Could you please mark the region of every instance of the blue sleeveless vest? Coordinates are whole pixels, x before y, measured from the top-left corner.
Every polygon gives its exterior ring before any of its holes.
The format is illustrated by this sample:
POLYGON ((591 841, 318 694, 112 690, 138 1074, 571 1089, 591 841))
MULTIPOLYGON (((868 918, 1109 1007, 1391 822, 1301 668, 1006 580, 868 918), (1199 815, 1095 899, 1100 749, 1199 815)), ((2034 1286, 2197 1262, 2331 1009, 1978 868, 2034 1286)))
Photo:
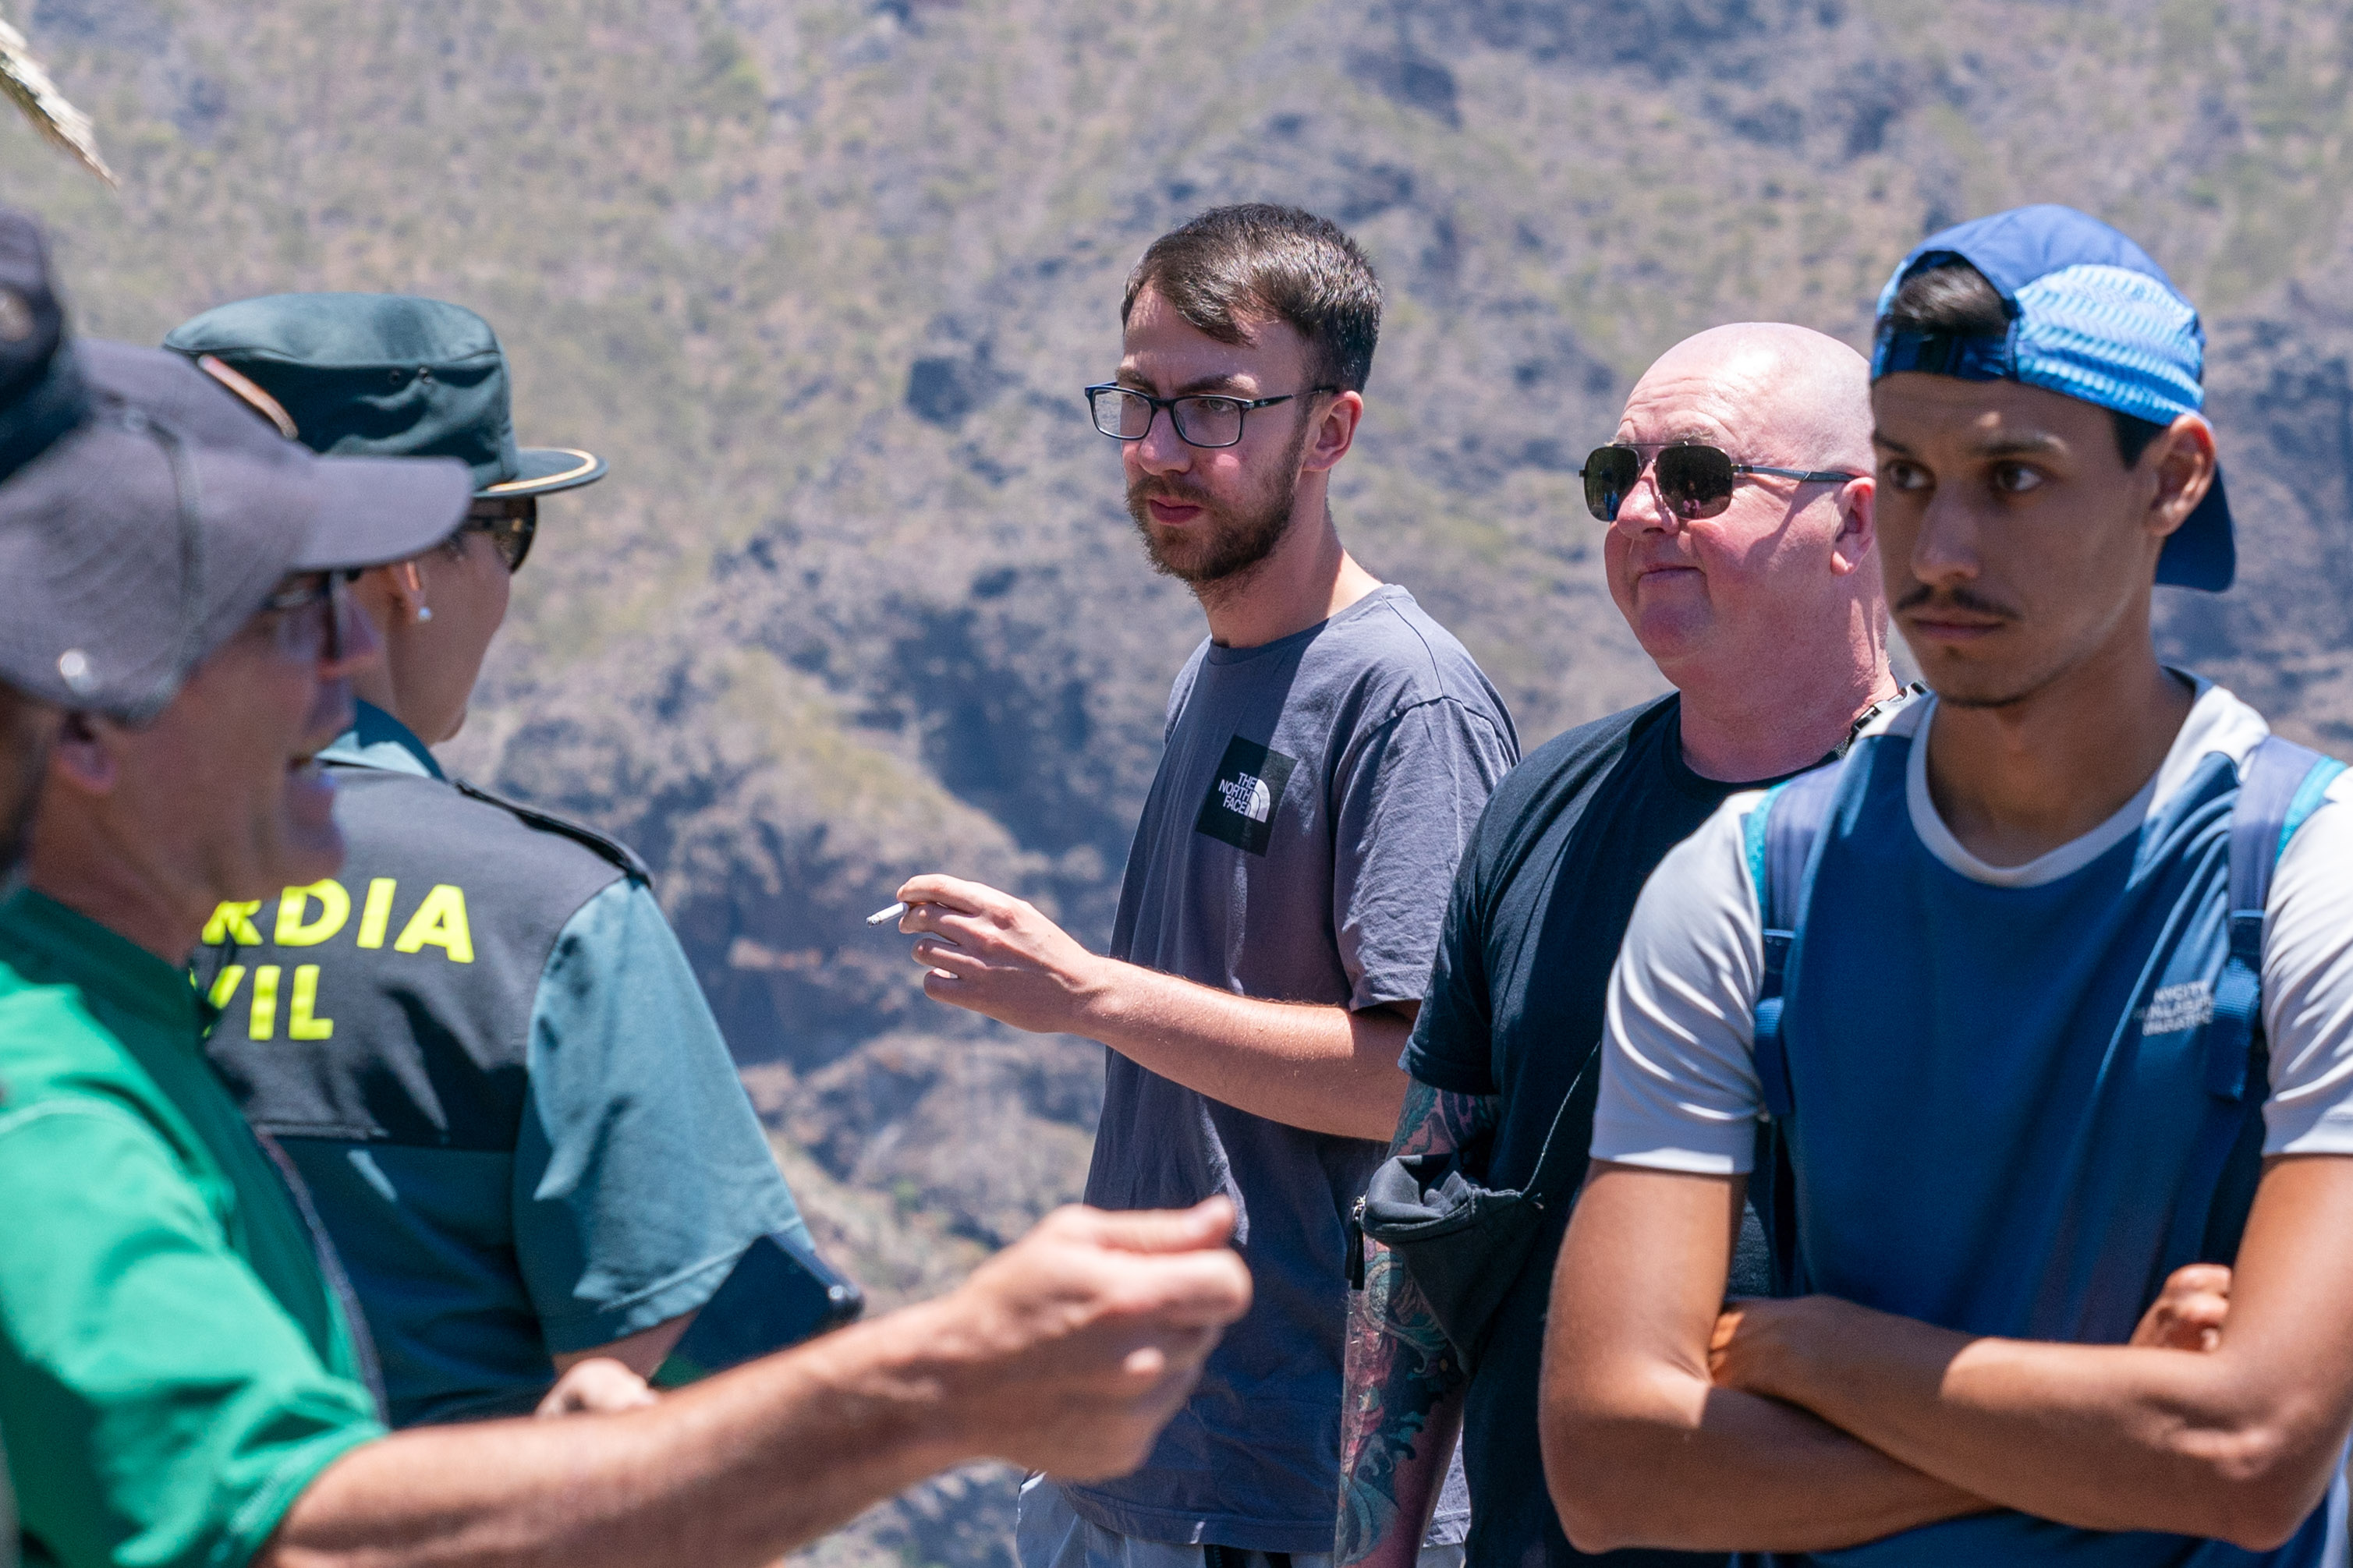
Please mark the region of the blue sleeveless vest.
MULTIPOLYGON (((2169 1272, 2193 1260, 2231 1261, 2260 1174, 2267 1068, 2258 1026, 2262 911, 2276 855, 2341 766, 2272 738, 2250 756, 2245 787, 2230 756, 2212 752, 2139 831, 2066 876, 2035 887, 1989 887, 1938 861, 1913 829, 1905 792, 1912 736, 1882 733, 1859 742, 1846 761, 1781 786, 1747 819, 1747 851, 1767 931, 1756 1059, 1770 1121, 1760 1131, 1755 1194, 1775 1255, 1776 1295, 1823 1293, 1964 1332, 2064 1342, 2124 1343, 2169 1272)), ((1748 1556, 1742 1563, 1897 1568, 2051 1563, 2097 1568, 2318 1568, 2342 1479, 2293 1541, 2269 1554, 2180 1536, 2088 1531, 2010 1511, 1957 1520, 1812 1558, 1748 1556)))

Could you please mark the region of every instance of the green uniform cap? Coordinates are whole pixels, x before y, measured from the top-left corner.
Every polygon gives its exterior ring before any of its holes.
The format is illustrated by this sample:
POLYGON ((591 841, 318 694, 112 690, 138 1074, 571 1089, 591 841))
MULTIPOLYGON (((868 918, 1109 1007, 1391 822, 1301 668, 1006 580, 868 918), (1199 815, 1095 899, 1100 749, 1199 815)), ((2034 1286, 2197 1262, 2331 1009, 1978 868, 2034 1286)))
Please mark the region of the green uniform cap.
POLYGON ((583 449, 518 447, 512 428, 510 384, 502 350, 487 321, 470 310, 442 301, 389 294, 307 293, 267 296, 227 304, 198 315, 170 332, 163 346, 200 361, 213 361, 276 400, 297 438, 321 454, 455 457, 470 466, 478 497, 534 496, 589 483, 606 472, 604 461, 583 449))

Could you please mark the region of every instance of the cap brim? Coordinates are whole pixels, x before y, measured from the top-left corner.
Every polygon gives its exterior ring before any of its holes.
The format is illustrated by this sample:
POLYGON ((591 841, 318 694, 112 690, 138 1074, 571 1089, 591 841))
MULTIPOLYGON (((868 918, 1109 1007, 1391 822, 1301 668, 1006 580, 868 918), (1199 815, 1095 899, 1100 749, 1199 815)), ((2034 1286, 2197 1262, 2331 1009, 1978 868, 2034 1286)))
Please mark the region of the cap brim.
POLYGON ((327 458, 314 459, 322 497, 320 510, 294 563, 295 570, 314 571, 367 567, 407 559, 447 539, 463 521, 472 498, 471 471, 454 458, 327 458))
POLYGON ((2230 588, 2235 577, 2235 550, 2232 521, 2221 469, 2217 468, 2209 492, 2184 524, 2170 536, 2161 552, 2155 579, 2159 584, 2220 593, 2230 588))
POLYGON ((482 488, 475 493, 482 498, 533 496, 584 486, 603 478, 607 469, 605 461, 590 452, 567 448, 525 448, 519 449, 516 478, 482 488))

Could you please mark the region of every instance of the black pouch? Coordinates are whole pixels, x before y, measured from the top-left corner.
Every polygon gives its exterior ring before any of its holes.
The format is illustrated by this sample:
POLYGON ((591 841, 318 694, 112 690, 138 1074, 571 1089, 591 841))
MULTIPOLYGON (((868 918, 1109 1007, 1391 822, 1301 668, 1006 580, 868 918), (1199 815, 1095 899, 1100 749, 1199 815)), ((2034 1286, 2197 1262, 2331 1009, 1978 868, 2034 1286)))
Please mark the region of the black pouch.
POLYGON ((1524 1188, 1498 1191, 1482 1180, 1488 1146, 1484 1140, 1459 1151, 1388 1158, 1375 1171, 1358 1211, 1363 1233, 1391 1251, 1419 1288, 1467 1375, 1475 1367, 1497 1309, 1521 1276, 1549 1205, 1564 1197, 1585 1164, 1585 1149, 1563 1142, 1562 1129, 1580 1102, 1591 1106, 1590 1082, 1599 1057, 1598 1046, 1589 1053, 1547 1132, 1532 1177, 1524 1188))

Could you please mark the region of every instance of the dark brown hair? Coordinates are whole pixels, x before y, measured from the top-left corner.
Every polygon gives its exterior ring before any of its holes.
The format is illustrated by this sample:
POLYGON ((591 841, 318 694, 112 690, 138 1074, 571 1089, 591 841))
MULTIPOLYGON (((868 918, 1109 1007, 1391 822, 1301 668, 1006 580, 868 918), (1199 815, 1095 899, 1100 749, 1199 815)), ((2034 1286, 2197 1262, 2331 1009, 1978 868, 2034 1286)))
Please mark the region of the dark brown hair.
MULTIPOLYGON (((1978 268, 1964 260, 1953 259, 1915 272, 1901 284, 1882 322, 1902 331, 1971 336, 2007 333, 2010 315, 1996 288, 1978 268)), ((2117 448, 2126 468, 2135 468, 2149 446, 2168 426, 2110 409, 2117 448)))
POLYGON ((1124 325, 1146 286, 1157 292, 1191 326, 1221 342, 1242 342, 1252 321, 1279 321, 1297 331, 1307 342, 1311 384, 1361 391, 1366 381, 1377 340, 1381 310, 1380 286, 1364 252, 1344 231, 1327 219, 1295 207, 1249 203, 1210 209, 1153 243, 1129 278, 1121 311, 1124 325))

